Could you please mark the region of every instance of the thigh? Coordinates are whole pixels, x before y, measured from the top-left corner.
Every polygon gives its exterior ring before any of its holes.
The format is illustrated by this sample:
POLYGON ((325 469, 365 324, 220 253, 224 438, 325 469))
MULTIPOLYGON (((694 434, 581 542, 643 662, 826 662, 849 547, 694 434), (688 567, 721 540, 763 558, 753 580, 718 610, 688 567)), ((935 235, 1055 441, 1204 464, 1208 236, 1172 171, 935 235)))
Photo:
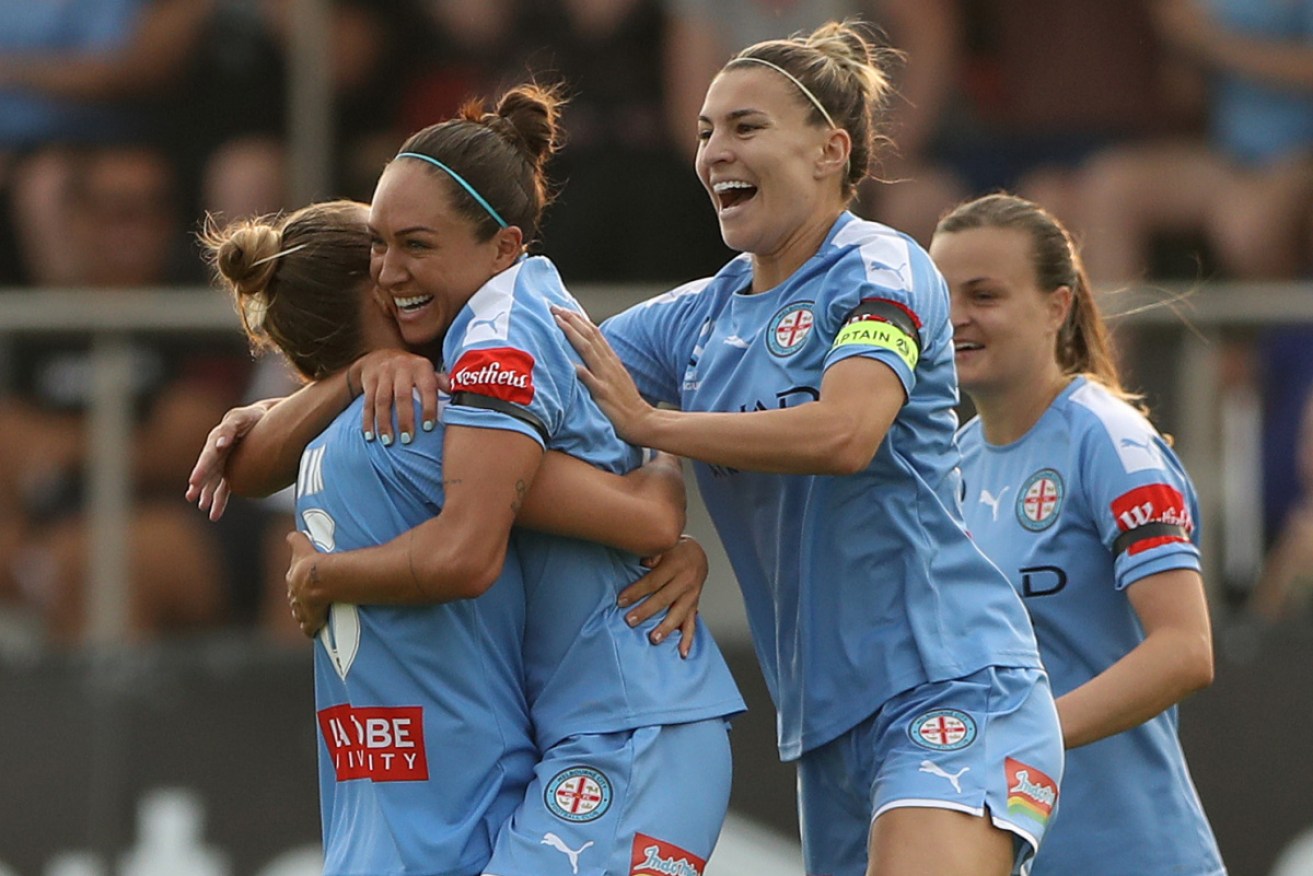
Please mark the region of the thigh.
POLYGON ((955 680, 924 685, 891 701, 880 713, 876 742, 880 763, 870 802, 876 820, 871 857, 885 859, 894 854, 926 854, 941 861, 940 873, 988 871, 949 868, 949 848, 978 849, 981 856, 992 856, 1001 830, 1009 833, 1016 872, 1035 854, 1056 805, 1064 761, 1059 720, 1046 676, 1042 671, 995 667, 955 680), (882 816, 903 809, 933 809, 970 818, 921 818, 901 812, 895 820, 899 830, 883 830, 882 816))
POLYGON ((618 733, 577 736, 565 740, 544 753, 522 803, 499 834, 486 874, 493 876, 700 876, 711 854, 727 811, 731 779, 730 752, 726 722, 721 718, 687 724, 646 727, 618 733))

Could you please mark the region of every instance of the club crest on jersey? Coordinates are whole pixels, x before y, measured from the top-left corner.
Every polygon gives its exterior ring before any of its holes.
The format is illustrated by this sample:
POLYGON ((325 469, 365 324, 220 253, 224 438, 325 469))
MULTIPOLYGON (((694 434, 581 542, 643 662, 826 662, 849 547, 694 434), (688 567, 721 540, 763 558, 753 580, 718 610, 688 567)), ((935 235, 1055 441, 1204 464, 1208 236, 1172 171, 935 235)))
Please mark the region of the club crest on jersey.
POLYGON ((602 772, 591 767, 581 766, 560 771, 548 783, 544 796, 545 805, 552 814, 563 820, 576 823, 592 821, 603 816, 609 809, 613 795, 611 782, 602 772))
POLYGON ((932 750, 947 751, 965 748, 974 742, 977 732, 975 721, 966 713, 951 709, 937 709, 922 714, 911 721, 908 728, 909 738, 919 746, 932 750))
POLYGON ((767 328, 766 339, 768 348, 773 355, 784 357, 791 356, 800 349, 812 329, 814 320, 811 301, 789 303, 776 312, 771 318, 767 328))
POLYGON ((1018 495, 1016 505, 1016 515, 1019 522, 1026 529, 1036 532, 1044 530, 1051 526, 1057 519, 1065 493, 1065 488, 1063 480, 1059 473, 1052 469, 1046 468, 1036 472, 1029 477, 1018 495))
POLYGON ((525 351, 513 348, 504 347, 467 350, 457 361, 449 374, 452 392, 469 392, 527 406, 533 401, 535 390, 533 381, 534 357, 525 351))
POLYGON ((1008 791, 1007 806, 1009 814, 1015 817, 1023 817, 1043 824, 1047 822, 1052 813, 1058 799, 1058 787, 1056 782, 1039 769, 1007 756, 1005 764, 1008 791))
POLYGON ((706 864, 705 860, 677 846, 636 831, 632 845, 630 876, 702 876, 706 864))

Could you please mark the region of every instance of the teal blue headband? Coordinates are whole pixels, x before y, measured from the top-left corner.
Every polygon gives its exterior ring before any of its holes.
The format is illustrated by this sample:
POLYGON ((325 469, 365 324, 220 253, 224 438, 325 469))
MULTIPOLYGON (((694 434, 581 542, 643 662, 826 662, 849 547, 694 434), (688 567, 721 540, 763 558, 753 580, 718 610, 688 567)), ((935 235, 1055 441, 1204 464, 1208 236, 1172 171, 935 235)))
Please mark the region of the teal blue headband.
POLYGON ((425 161, 441 169, 466 191, 495 220, 500 227, 505 228, 510 226, 479 192, 462 177, 447 165, 427 155, 414 152, 401 152, 396 157, 410 157, 425 161))

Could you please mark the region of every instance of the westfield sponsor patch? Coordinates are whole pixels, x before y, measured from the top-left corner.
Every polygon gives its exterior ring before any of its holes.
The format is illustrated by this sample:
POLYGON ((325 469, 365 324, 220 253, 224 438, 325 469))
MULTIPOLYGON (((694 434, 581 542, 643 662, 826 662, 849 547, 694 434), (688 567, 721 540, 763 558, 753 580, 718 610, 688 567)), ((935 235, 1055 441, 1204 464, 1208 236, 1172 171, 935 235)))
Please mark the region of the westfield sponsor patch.
POLYGON ((423 707, 355 707, 348 703, 319 710, 318 720, 338 781, 365 779, 377 782, 400 781, 426 781, 429 776, 423 734, 423 707))
POLYGON ((1132 555, 1163 544, 1188 542, 1194 526, 1187 501, 1181 492, 1168 484, 1158 483, 1138 487, 1114 499, 1110 506, 1120 532, 1131 534, 1128 552, 1132 555), (1135 531, 1145 527, 1143 537, 1138 537, 1135 531))
POLYGON ((632 847, 630 876, 702 876, 706 864, 705 860, 688 852, 677 846, 641 833, 636 833, 632 847))
POLYGON ((535 363, 533 356, 522 350, 504 347, 470 350, 461 356, 451 370, 450 377, 453 392, 469 392, 528 406, 534 398, 533 370, 535 363))

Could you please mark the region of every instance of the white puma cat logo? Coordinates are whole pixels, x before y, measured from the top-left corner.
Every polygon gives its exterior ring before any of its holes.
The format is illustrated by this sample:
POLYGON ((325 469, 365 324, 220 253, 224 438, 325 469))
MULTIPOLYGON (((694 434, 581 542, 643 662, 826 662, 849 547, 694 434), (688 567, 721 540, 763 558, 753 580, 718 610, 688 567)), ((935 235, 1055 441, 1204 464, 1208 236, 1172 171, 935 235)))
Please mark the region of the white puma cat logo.
POLYGON ((997 497, 992 494, 986 488, 981 490, 979 501, 991 507, 992 511, 992 520, 997 521, 1001 499, 1010 488, 1010 486, 1004 486, 997 497))
POLYGON ((961 789, 959 779, 965 772, 969 771, 970 767, 964 767, 954 774, 948 773, 936 764, 929 760, 922 760, 919 771, 942 777, 950 781, 956 791, 961 794, 961 789))
POLYGON ((578 874, 578 858, 581 853, 594 844, 593 840, 589 841, 576 850, 571 850, 560 837, 553 833, 546 833, 540 843, 548 845, 568 856, 570 860, 573 874, 578 874))

